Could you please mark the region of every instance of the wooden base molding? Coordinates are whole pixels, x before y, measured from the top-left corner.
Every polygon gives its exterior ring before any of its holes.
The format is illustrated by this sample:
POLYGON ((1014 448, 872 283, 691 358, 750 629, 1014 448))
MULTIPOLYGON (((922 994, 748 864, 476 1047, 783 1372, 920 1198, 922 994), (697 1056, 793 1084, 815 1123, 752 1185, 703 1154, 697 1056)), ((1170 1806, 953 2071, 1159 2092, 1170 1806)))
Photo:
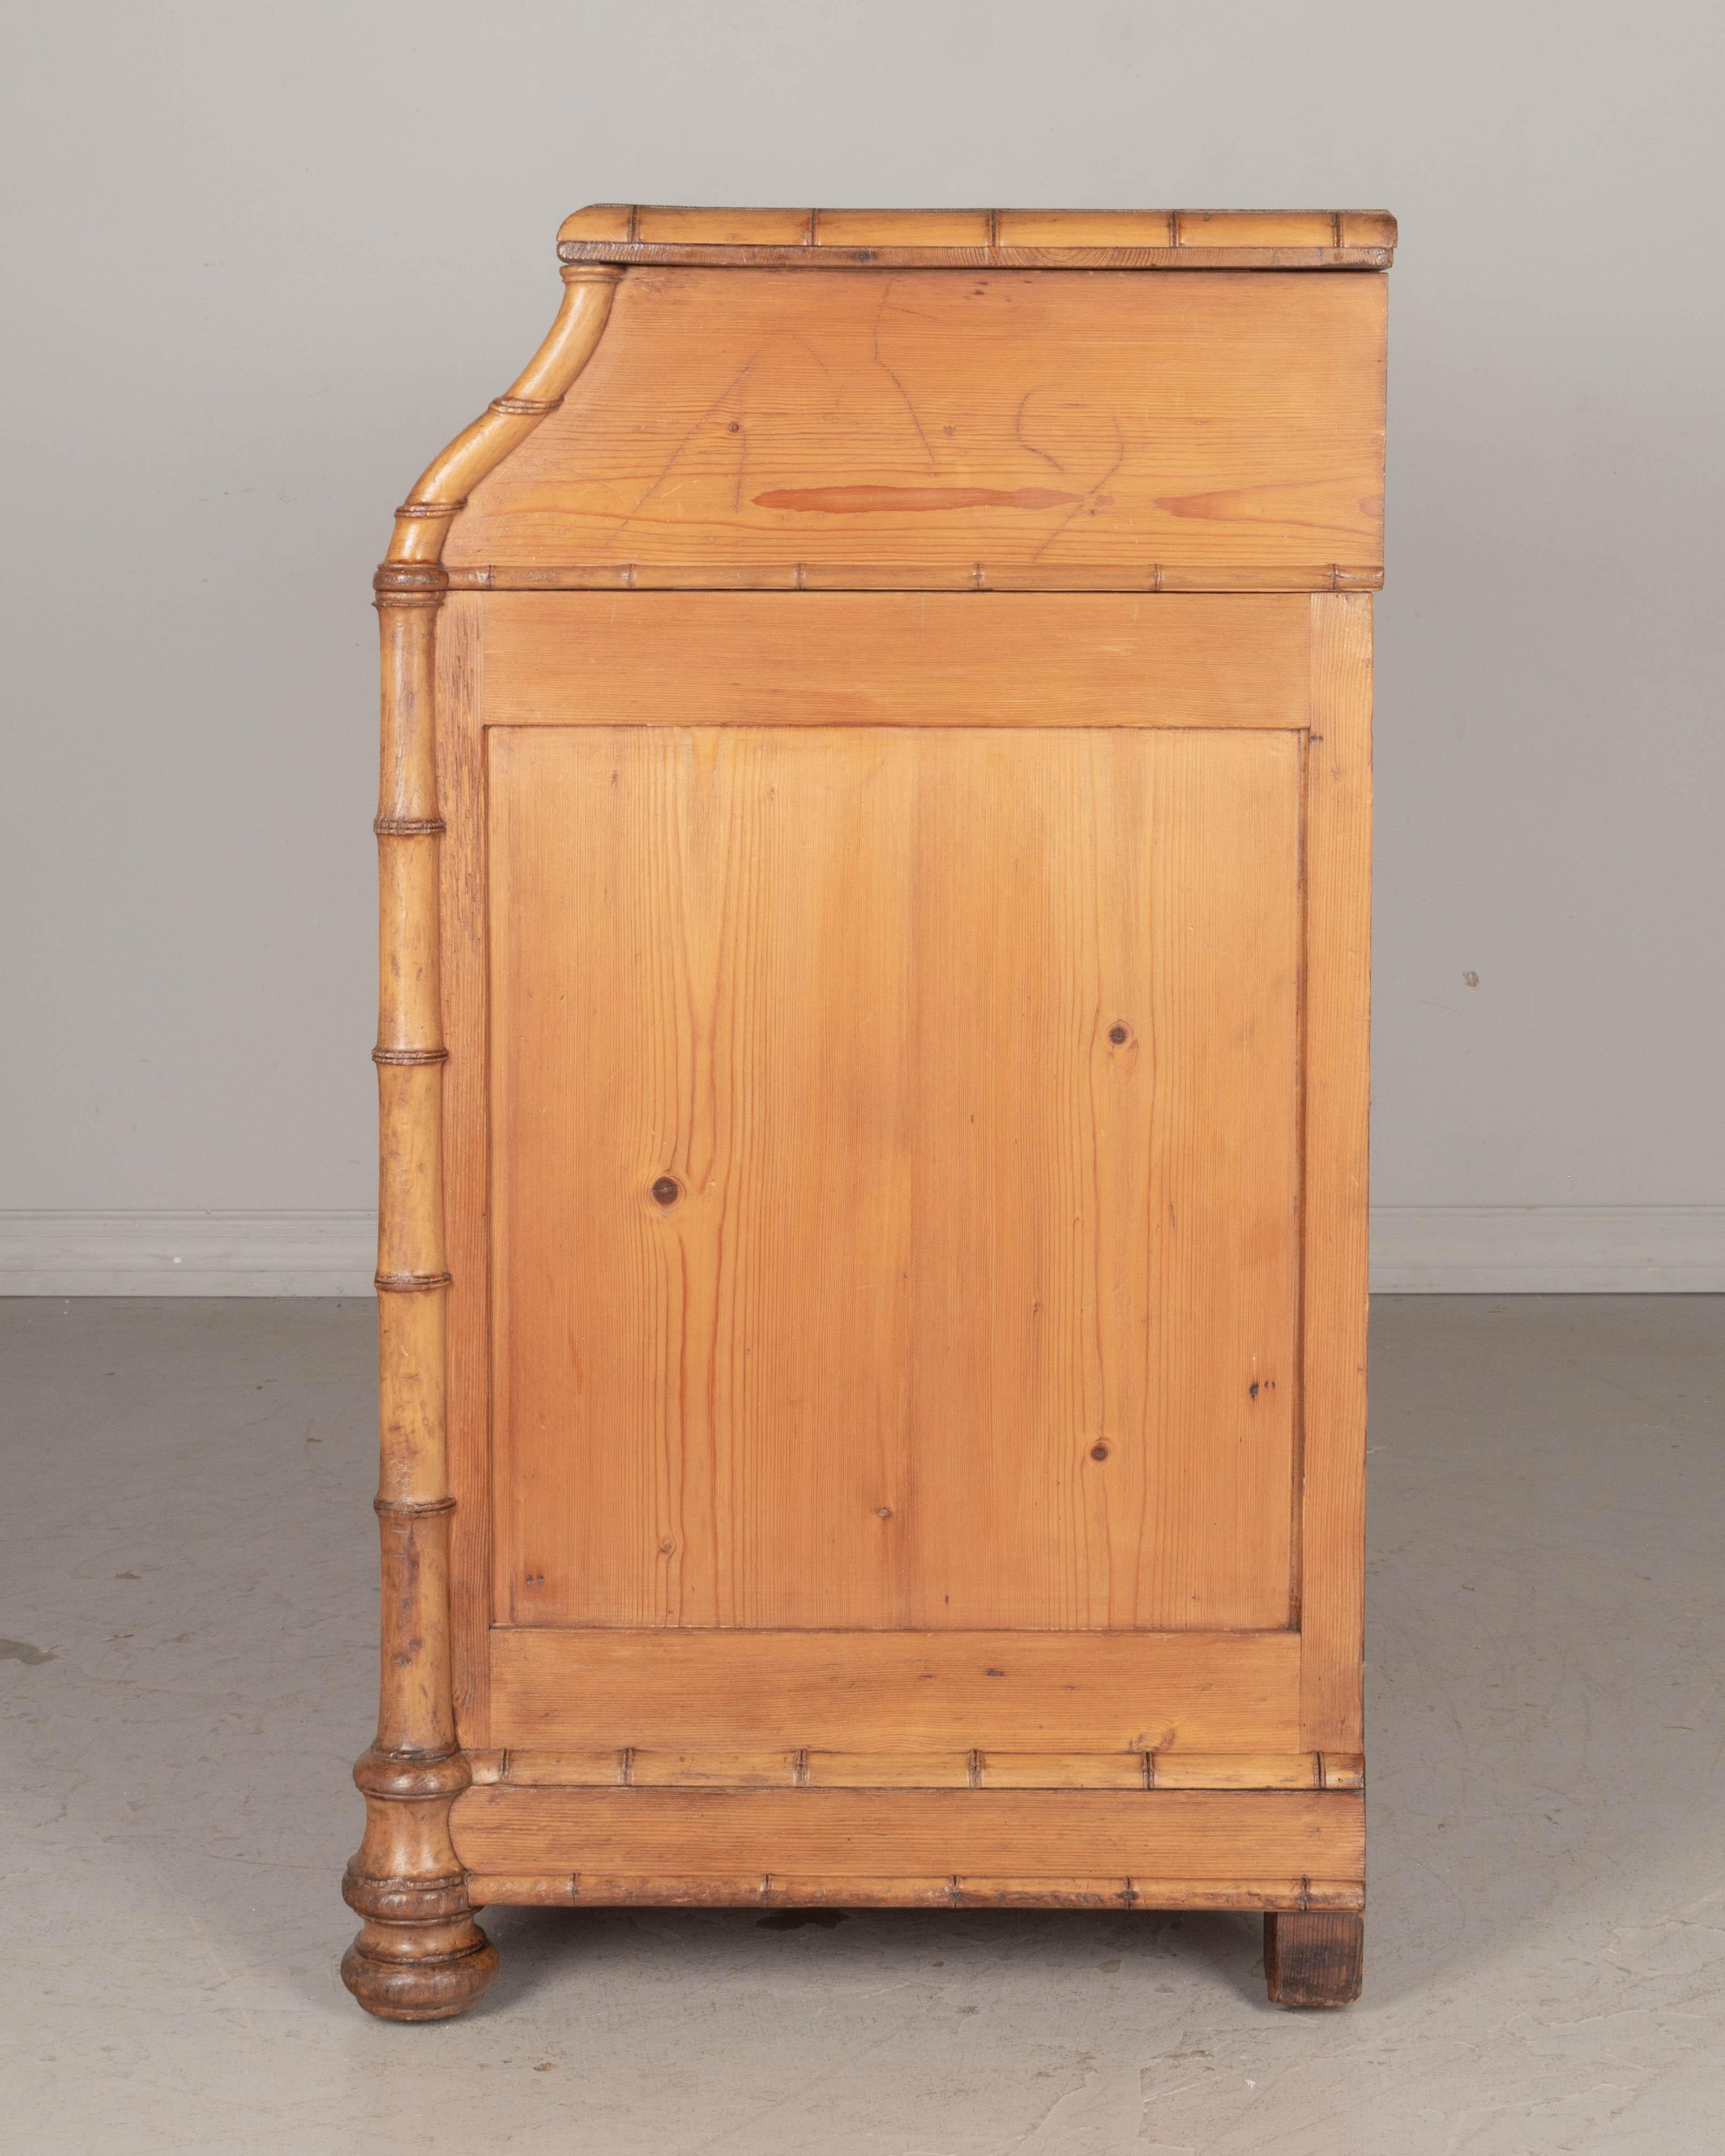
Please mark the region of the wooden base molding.
POLYGON ((471 1787, 455 1803, 451 1829, 462 1864, 480 1876, 562 1873, 619 1879, 655 1876, 847 1878, 863 1871, 895 1877, 1036 1879, 1083 1870, 1112 1879, 1197 1877, 1228 1893, 1245 1892, 1245 1881, 1326 1880, 1358 1891, 1363 1875, 1363 1803, 1358 1792, 1169 1790, 1143 1792, 943 1789, 788 1789, 733 1791, 680 1789, 598 1789, 490 1784, 471 1787))
POLYGON ((810 1876, 782 1873, 723 1877, 658 1873, 614 1876, 589 1873, 473 1873, 468 1875, 468 1895, 475 1908, 494 1905, 583 1907, 666 1906, 883 1908, 921 1907, 1118 1908, 1146 1912, 1194 1910, 1256 1912, 1358 1911, 1363 1892, 1356 1882, 1305 1878, 1250 1879, 1224 1886, 1212 1881, 1168 1876, 933 1876, 907 1877, 853 1875, 810 1876))

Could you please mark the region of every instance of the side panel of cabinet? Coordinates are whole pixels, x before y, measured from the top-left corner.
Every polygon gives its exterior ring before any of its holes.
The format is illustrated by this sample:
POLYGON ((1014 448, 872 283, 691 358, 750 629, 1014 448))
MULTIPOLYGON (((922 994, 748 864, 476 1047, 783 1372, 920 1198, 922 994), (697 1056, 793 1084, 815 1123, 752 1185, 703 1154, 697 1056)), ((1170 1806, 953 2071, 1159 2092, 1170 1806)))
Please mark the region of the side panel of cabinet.
MULTIPOLYGON (((496 1622, 548 1625, 1256 1630, 1288 1623, 1296 1375, 1300 737, 1290 729, 975 725, 993 685, 979 645, 961 724, 698 727, 594 723, 603 695, 555 722, 488 730, 496 1622)), ((1082 645, 1074 639, 1069 701, 1086 700, 1082 645)))
MULTIPOLYGON (((1156 613, 1215 604, 1230 610, 1234 648, 1251 654, 1281 629, 1257 626, 1251 609, 1296 608, 1312 621, 1310 690, 1314 734, 1307 775, 1304 1031, 1309 1076, 1303 1106, 1303 1403, 1294 1442, 1301 1455, 1290 1510, 1295 1606, 1305 1636, 1302 1742, 1316 1748, 1358 1748, 1364 1428, 1365 1152, 1369 806, 1370 598, 1340 594, 1306 600, 1158 601, 1156 613)), ((482 624, 499 600, 451 596, 439 624, 439 781, 450 833, 444 844, 444 920, 446 1034, 450 1045, 446 1152, 451 1272, 451 1472, 455 1496, 455 1654, 458 1710, 466 1743, 489 1742, 488 1627, 491 1620, 489 1190, 487 1081, 486 846, 482 624)), ((1297 725, 1306 716, 1305 682, 1266 716, 1297 725)))

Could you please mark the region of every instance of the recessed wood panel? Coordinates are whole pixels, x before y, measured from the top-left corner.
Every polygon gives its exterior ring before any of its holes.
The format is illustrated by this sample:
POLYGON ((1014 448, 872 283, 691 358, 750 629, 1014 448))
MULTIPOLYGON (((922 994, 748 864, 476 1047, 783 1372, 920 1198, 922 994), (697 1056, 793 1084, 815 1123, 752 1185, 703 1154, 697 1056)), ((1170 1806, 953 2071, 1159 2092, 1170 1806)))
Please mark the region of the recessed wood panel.
POLYGON ((733 564, 1021 572, 1053 577, 1130 565, 1375 567, 1381 561, 1385 280, 1379 277, 1249 271, 1034 271, 931 270, 905 275, 835 269, 814 278, 767 270, 637 268, 624 276, 603 339, 563 403, 471 494, 445 548, 448 565, 664 565, 691 577, 733 564))
POLYGON ((1299 741, 1291 734, 1081 730, 660 728, 499 728, 490 735, 497 1616, 505 1621, 612 1625, 1264 1628, 1288 1621, 1296 1296, 1299 741))

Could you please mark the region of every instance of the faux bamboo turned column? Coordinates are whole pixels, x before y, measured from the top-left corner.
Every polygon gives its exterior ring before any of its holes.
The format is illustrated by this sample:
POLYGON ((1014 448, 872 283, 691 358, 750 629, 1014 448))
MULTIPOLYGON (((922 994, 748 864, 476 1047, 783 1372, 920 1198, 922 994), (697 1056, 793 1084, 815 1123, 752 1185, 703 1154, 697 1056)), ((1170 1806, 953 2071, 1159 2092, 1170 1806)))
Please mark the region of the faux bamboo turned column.
POLYGON ((475 1921, 449 1830, 450 1805, 472 1779, 454 1723, 449 1634, 450 1512, 446 1446, 446 1270, 441 1163, 443 1046, 439 959, 439 839, 435 756, 434 653, 437 613, 449 580, 439 561, 451 521, 465 506, 466 493, 557 408, 602 336, 621 271, 614 266, 573 264, 563 268, 564 299, 545 341, 516 382, 424 471, 397 515, 389 556, 373 578, 381 638, 380 928, 379 1106, 380 1489, 376 1502, 382 1548, 380 1712, 377 1738, 354 1768, 367 1803, 367 1832, 344 1876, 344 1897, 364 1922, 342 1962, 343 1980, 363 2007, 385 2018, 416 2021, 449 2017, 471 2005, 495 1975, 498 1957, 475 1921))
POLYGON ((449 1635, 449 1496, 445 1454, 445 1289, 441 1155, 442 1045, 439 962, 439 839, 434 747, 434 624, 448 577, 436 563, 386 562, 375 578, 382 644, 382 768, 377 831, 380 870, 380 1020, 377 1049, 380 1111, 379 1294, 382 1599, 380 1709, 377 1738, 354 1769, 367 1804, 367 1832, 344 1881, 345 1899, 365 1921, 341 1967, 348 1989, 373 2014, 404 2021, 440 2019, 468 2007, 495 1974, 497 1954, 475 1922, 448 1825, 451 1803, 471 1780, 454 1721, 449 1635))

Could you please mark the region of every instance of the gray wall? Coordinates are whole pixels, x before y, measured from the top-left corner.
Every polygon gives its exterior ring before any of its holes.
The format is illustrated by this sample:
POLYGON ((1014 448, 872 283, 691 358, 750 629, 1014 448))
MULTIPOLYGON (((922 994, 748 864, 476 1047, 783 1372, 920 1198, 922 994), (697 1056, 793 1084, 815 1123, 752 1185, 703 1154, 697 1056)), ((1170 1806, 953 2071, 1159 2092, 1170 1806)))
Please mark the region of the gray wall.
POLYGON ((404 486, 532 352, 558 297, 552 239, 561 215, 593 198, 804 203, 1389 206, 1404 243, 1393 280, 1389 581, 1380 616, 1376 1195, 1394 1205, 1667 1206, 1725 1203, 1718 942, 1725 758, 1721 706, 1722 44, 1718 3, 1203 4, 624 5, 203 2, 21 10, 8 33, 8 312, 5 678, 9 711, 5 1206, 362 1209, 370 1202, 374 632, 367 581, 404 486))

